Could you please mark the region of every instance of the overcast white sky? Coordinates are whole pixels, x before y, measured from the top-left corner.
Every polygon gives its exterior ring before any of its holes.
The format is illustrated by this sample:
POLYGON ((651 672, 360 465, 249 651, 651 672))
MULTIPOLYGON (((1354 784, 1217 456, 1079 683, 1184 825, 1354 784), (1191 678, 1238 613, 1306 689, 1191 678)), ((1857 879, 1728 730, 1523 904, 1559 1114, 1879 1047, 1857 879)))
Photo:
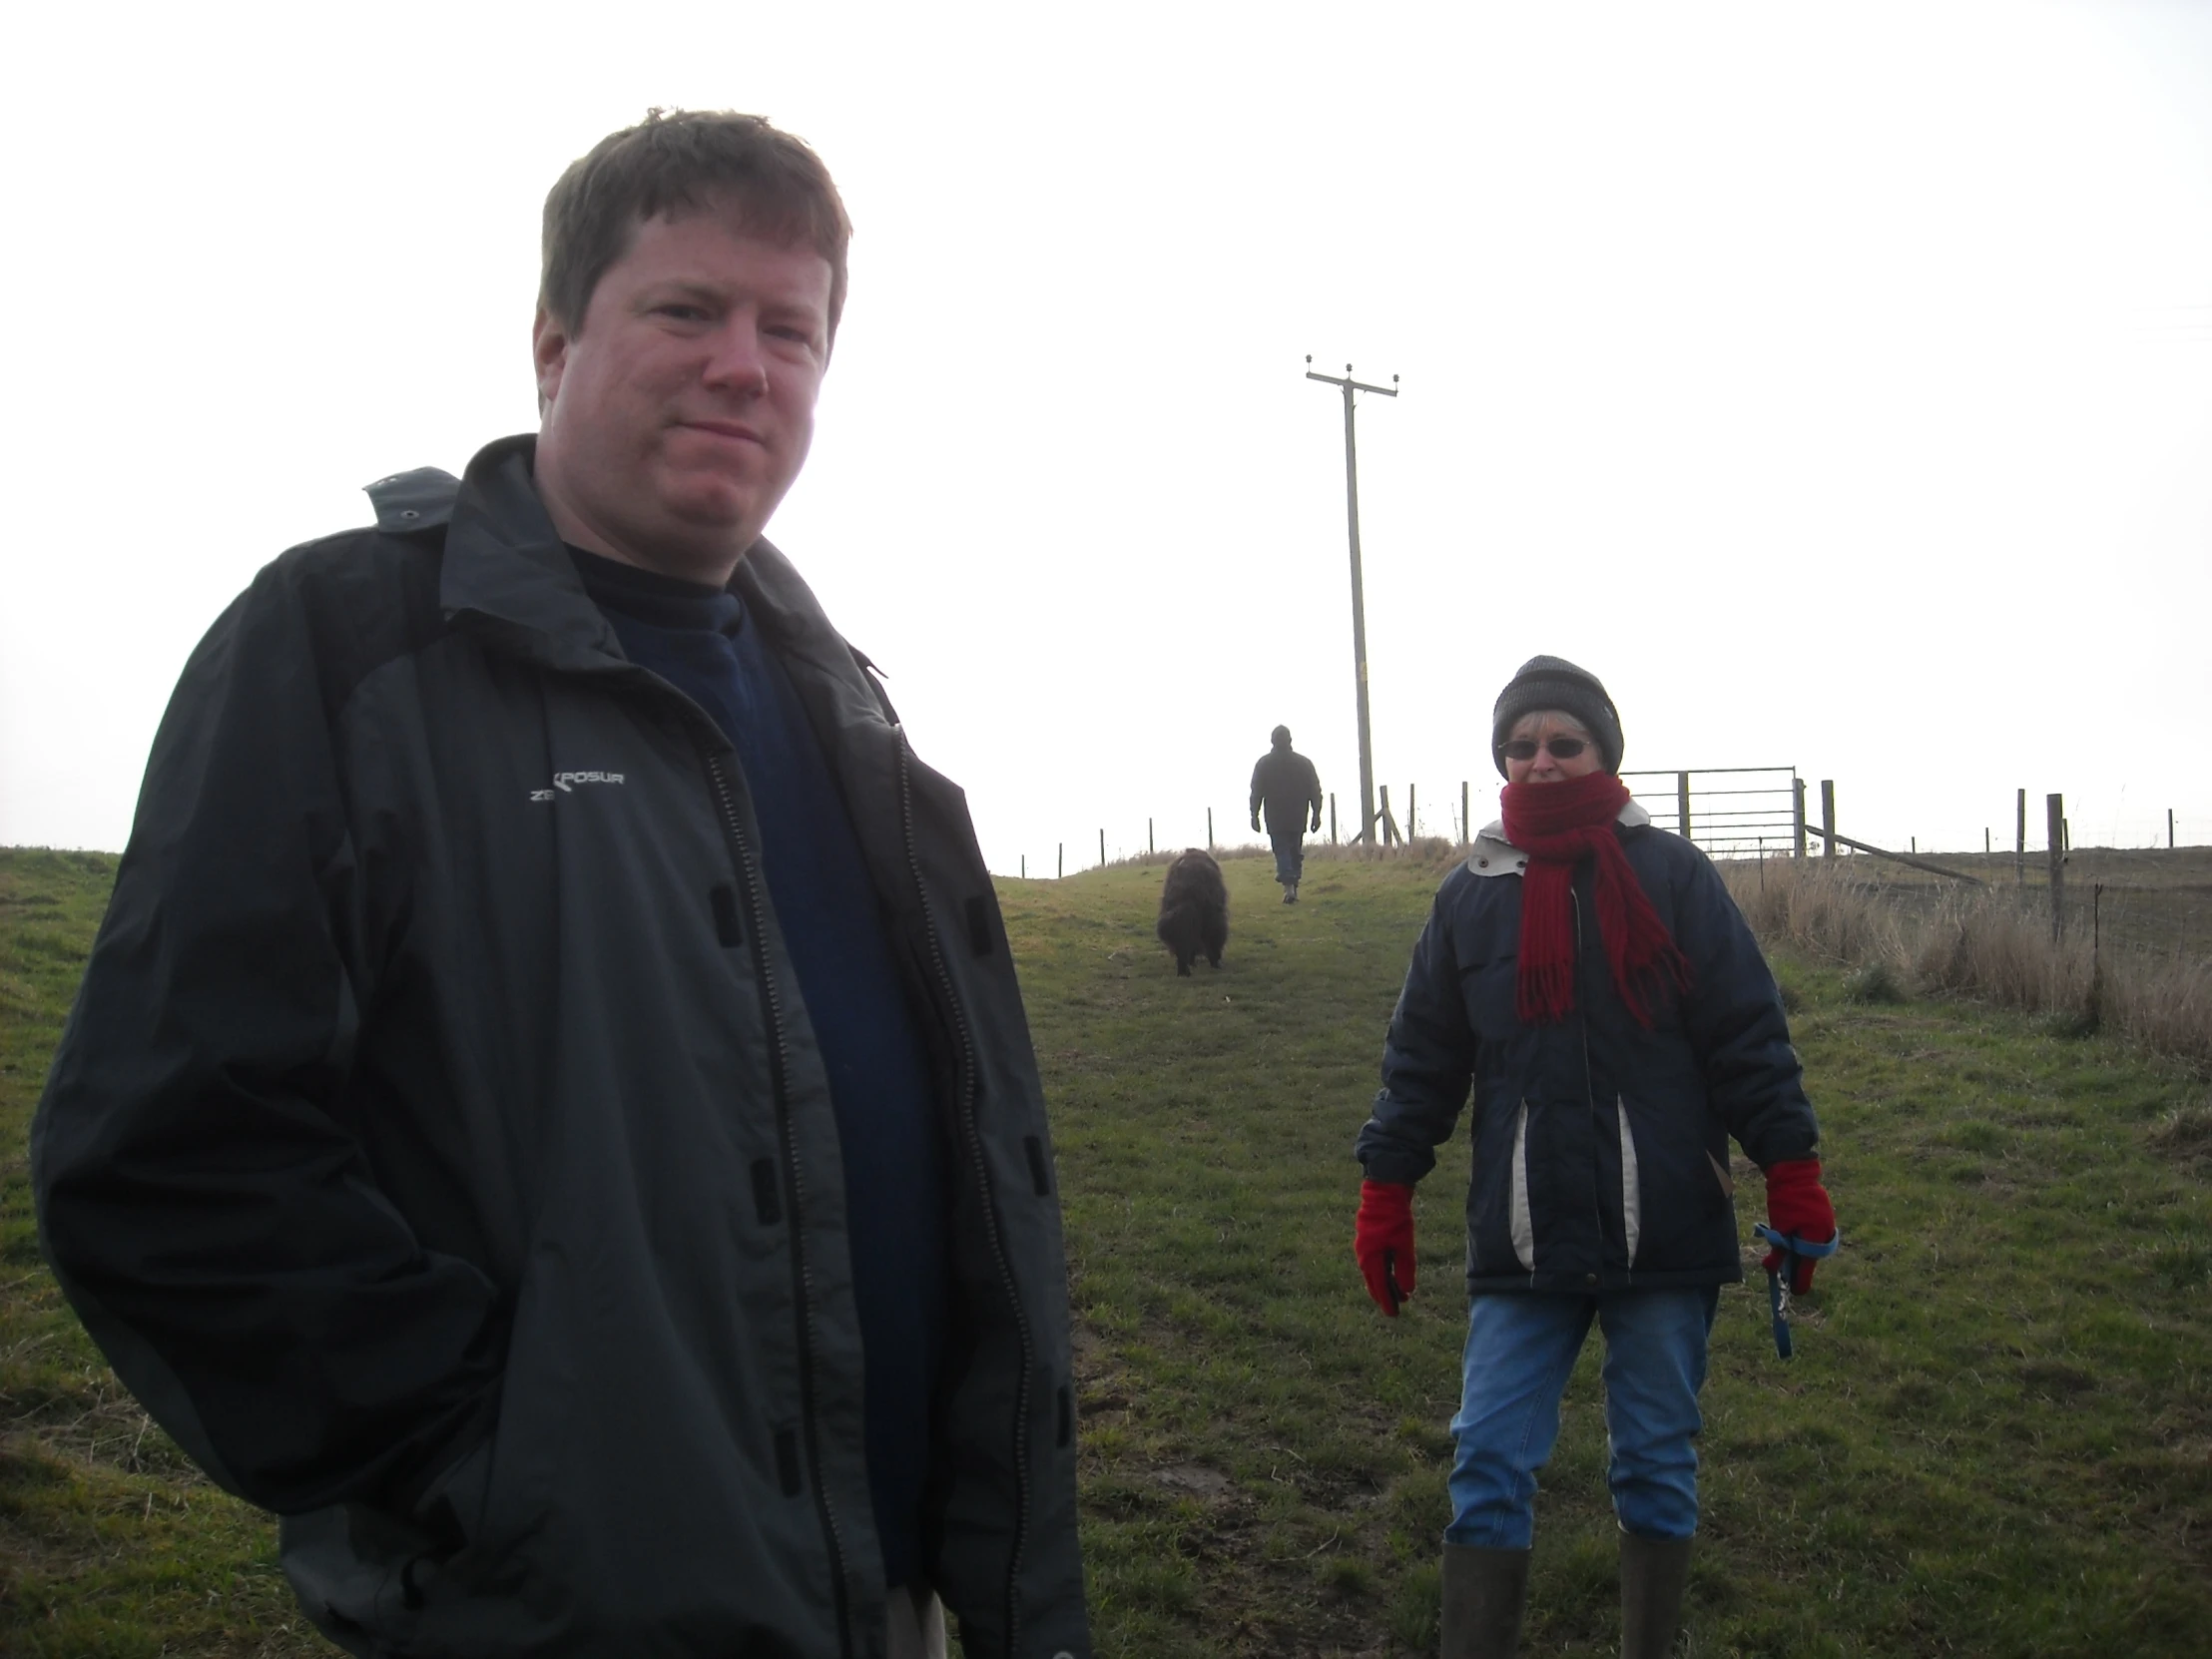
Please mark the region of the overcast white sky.
POLYGON ((154 726, 191 645, 257 568, 291 543, 367 519, 361 482, 421 463, 458 471, 481 442, 535 423, 527 350, 542 194, 566 162, 653 104, 756 110, 810 139, 836 173, 855 223, 851 292, 810 465, 773 527, 847 634, 880 662, 921 754, 965 785, 994 869, 1140 848, 1150 815, 1163 844, 1241 831, 1244 783, 1273 723, 1288 722, 1348 816, 1357 792, 1340 403, 1303 363, 1404 385, 1361 406, 1362 501, 1378 777, 1419 787, 1428 829, 1467 778, 1489 817, 1488 707, 1520 660, 1555 651, 1602 675, 1623 712, 1629 768, 1782 764, 1837 783, 1845 832, 1923 848, 2008 838, 2014 789, 2066 792, 2076 845, 2212 837, 2212 4, 1854 3, 1849 5, 375 6, 19 8, 0 57, 13 248, 0 286, 13 326, 3 421, 12 506, 0 624, 0 842, 120 847, 154 726))

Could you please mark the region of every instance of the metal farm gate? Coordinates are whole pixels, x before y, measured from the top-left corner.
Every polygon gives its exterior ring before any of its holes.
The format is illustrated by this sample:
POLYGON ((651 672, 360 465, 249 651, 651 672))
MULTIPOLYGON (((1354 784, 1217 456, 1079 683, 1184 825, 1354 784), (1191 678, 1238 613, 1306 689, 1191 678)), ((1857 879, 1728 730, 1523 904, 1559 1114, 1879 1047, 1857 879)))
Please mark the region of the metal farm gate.
POLYGON ((1619 776, 1658 826, 1675 830, 1715 857, 1805 856, 1804 789, 1794 766, 1676 771, 1623 771, 1619 776))

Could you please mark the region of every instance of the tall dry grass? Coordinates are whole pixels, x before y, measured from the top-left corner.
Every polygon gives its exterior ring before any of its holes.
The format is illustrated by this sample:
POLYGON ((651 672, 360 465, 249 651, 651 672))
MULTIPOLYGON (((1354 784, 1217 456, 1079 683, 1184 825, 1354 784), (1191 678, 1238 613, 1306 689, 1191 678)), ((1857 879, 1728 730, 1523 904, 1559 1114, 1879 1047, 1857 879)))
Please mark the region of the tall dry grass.
POLYGON ((1756 932, 1822 958, 1859 967, 1882 966, 1927 991, 1966 996, 2041 1013, 2081 1030, 2102 1029, 2212 1071, 2212 964, 2200 957, 2114 945, 2093 946, 2085 925, 2070 922, 2067 937, 2054 944, 2042 902, 2006 889, 1958 887, 1932 900, 1903 898, 1858 870, 1822 859, 1782 860, 1724 862, 1719 867, 1756 932))

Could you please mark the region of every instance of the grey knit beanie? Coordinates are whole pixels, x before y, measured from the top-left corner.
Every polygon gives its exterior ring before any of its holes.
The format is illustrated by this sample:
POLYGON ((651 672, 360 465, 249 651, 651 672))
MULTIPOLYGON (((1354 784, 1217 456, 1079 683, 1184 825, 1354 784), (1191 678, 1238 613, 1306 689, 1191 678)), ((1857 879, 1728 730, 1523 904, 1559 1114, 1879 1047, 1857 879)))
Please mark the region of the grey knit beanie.
POLYGON ((1618 713, 1599 679, 1562 658, 1539 654, 1523 665, 1500 693, 1493 710, 1492 757, 1501 777, 1507 774, 1501 748, 1515 723, 1525 714, 1553 709, 1574 717, 1594 736, 1607 771, 1617 773, 1624 746, 1618 713))

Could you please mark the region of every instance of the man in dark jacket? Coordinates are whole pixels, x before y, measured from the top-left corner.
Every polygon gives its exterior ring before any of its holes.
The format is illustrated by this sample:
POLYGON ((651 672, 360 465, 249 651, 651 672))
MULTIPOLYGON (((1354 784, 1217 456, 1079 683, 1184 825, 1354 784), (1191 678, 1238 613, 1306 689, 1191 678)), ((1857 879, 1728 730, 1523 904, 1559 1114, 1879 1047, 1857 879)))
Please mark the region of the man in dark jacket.
POLYGON ((482 450, 460 480, 426 469, 371 485, 377 525, 292 550, 265 569, 192 657, 158 737, 119 883, 33 1129, 33 1170, 45 1250, 84 1323, 149 1410, 222 1485, 281 1515, 285 1568, 311 1619, 356 1654, 916 1656, 943 1650, 940 1592, 971 1656, 1070 1659, 1089 1653, 1078 1559, 1065 1274, 1042 1096, 996 902, 957 789, 919 763, 877 685, 762 530, 803 463, 844 291, 845 214, 814 153, 755 117, 676 113, 609 137, 550 194, 535 349, 542 430, 482 450))
POLYGON ((1324 796, 1312 761, 1292 750, 1290 729, 1280 725, 1271 733, 1271 749, 1256 765, 1251 781, 1250 806, 1252 829, 1262 830, 1263 810, 1285 903, 1297 903, 1303 864, 1303 835, 1319 829, 1324 796))

